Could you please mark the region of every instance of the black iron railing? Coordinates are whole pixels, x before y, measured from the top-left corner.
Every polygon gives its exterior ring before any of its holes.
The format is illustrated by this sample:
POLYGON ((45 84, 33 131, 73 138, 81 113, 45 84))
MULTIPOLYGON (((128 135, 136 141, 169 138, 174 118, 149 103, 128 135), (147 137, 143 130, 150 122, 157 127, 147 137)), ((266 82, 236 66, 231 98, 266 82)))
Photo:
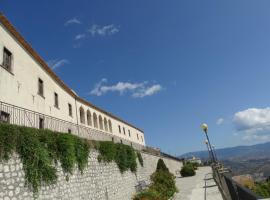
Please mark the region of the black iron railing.
POLYGON ((263 198, 257 195, 257 194, 245 187, 244 187, 232 179, 232 176, 231 171, 225 168, 220 164, 216 164, 212 166, 213 172, 213 176, 225 200, 256 200, 263 199, 263 198))
POLYGON ((54 117, 37 112, 27 109, 6 103, 0 101, 0 123, 8 123, 17 125, 22 126, 35 128, 42 129, 48 129, 53 131, 67 133, 71 133, 80 137, 85 138, 91 140, 108 141, 112 141, 117 143, 121 143, 133 146, 136 149, 142 150, 144 146, 134 142, 134 143, 128 140, 119 137, 107 132, 91 128, 86 126, 80 125, 54 117))

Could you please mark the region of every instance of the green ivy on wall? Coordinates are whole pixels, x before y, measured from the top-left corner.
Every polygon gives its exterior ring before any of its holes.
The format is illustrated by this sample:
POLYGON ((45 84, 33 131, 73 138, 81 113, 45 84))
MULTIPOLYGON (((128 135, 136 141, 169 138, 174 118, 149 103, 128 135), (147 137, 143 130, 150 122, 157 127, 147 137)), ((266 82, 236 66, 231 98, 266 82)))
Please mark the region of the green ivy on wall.
POLYGON ((99 162, 103 161, 108 162, 115 161, 120 169, 121 173, 128 170, 129 168, 132 172, 136 172, 137 168, 136 155, 135 150, 131 147, 127 145, 116 143, 116 144, 112 142, 106 141, 103 141, 99 142, 99 150, 100 154, 98 158, 99 162))
POLYGON ((140 152, 138 150, 137 155, 138 159, 141 166, 143 167, 144 165, 142 156, 140 152))
POLYGON ((23 169, 25 173, 25 177, 26 185, 36 194, 43 183, 48 185, 56 183, 57 179, 56 168, 56 164, 60 161, 63 171, 68 174, 72 174, 76 164, 82 173, 88 162, 88 158, 90 147, 87 140, 82 139, 70 134, 64 133, 59 133, 47 130, 41 130, 37 129, 5 124, 0 124, 0 160, 8 160, 13 152, 15 152, 19 155, 23 165, 23 169))
POLYGON ((139 151, 137 154, 132 147, 122 144, 115 144, 111 142, 99 142, 83 139, 67 133, 60 133, 47 130, 43 130, 6 124, 0 124, 0 161, 8 161, 14 151, 18 154, 22 162, 25 175, 25 181, 27 186, 34 192, 34 196, 36 196, 42 184, 50 185, 57 182, 57 178, 56 167, 59 162, 65 174, 67 174, 66 179, 68 181, 70 175, 77 166, 82 174, 87 164, 91 146, 95 148, 100 152, 98 159, 100 161, 110 162, 115 161, 120 169, 121 173, 130 169, 132 172, 136 172, 137 167, 136 156, 137 155, 142 166, 143 161, 139 151))

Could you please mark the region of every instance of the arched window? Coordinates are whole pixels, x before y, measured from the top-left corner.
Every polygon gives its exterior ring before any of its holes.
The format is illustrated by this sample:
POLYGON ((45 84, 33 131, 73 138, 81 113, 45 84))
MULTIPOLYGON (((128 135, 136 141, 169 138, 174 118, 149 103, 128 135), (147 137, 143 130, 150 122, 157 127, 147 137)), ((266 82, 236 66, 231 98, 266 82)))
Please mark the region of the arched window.
POLYGON ((93 114, 94 127, 97 128, 98 128, 98 122, 96 113, 93 114))
POLYGON ((81 106, 80 108, 80 123, 85 124, 85 113, 83 108, 81 106))
POLYGON ((102 131, 103 129, 103 120, 101 116, 99 114, 99 126, 102 131))
POLYGON ((112 125, 111 120, 108 120, 109 131, 112 133, 112 125))
POLYGON ((104 127, 105 131, 108 131, 108 125, 107 120, 108 119, 104 118, 104 127))
POLYGON ((89 110, 87 110, 87 124, 88 126, 92 126, 92 123, 91 114, 89 110))

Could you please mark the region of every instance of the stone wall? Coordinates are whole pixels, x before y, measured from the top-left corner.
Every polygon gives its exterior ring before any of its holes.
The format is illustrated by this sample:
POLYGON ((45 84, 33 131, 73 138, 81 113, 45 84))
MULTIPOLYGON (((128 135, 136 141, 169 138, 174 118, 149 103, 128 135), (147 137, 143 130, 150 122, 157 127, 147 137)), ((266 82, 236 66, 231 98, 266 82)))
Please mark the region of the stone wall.
MULTIPOLYGON (((150 182, 150 175, 155 171, 157 162, 160 157, 144 153, 142 155, 144 162, 144 167, 141 167, 138 161, 138 169, 136 175, 129 171, 121 174, 115 162, 109 163, 99 163, 97 159, 99 153, 95 150, 92 150, 89 156, 88 166, 82 175, 78 170, 74 171, 73 175, 70 175, 68 181, 66 180, 66 176, 62 171, 61 167, 58 167, 58 180, 55 185, 47 186, 43 186, 40 191, 38 199, 47 200, 57 199, 74 200, 80 199, 89 200, 127 200, 132 199, 132 197, 135 193, 135 187, 138 183, 138 181, 145 180, 146 182, 150 182)), ((11 159, 7 162, 0 162, 0 199, 6 200, 33 199, 33 193, 28 188, 24 186, 25 183, 22 163, 17 155, 13 155, 11 159)), ((164 161, 171 172, 174 173, 181 168, 182 164, 181 162, 171 159, 162 157, 164 161)))

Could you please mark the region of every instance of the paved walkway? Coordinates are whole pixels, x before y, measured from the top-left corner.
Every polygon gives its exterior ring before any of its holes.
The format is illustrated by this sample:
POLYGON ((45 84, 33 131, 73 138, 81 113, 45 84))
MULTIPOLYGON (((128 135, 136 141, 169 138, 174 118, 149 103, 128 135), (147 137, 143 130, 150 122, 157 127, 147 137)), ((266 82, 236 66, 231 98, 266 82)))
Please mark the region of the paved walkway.
POLYGON ((206 181, 206 185, 209 187, 206 187, 206 193, 205 190, 205 182, 204 180, 206 175, 206 179, 212 178, 212 174, 208 173, 212 173, 212 169, 209 167, 201 167, 196 171, 196 175, 192 177, 180 178, 176 178, 176 184, 179 190, 179 194, 178 192, 173 200, 223 200, 223 199, 219 190, 214 180, 212 179, 206 181))

